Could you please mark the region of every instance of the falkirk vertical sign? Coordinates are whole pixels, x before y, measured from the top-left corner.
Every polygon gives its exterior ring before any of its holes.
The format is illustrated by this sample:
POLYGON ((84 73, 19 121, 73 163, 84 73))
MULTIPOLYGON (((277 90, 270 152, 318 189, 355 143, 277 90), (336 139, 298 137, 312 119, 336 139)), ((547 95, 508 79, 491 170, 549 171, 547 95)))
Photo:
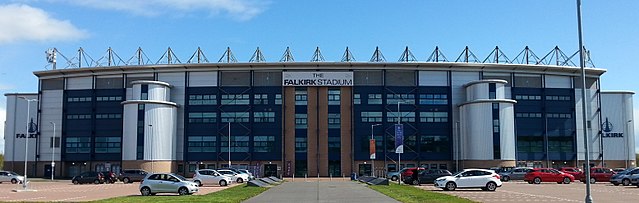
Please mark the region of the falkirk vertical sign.
POLYGON ((353 72, 282 72, 282 85, 285 86, 353 86, 353 72))
POLYGON ((403 141, 403 124, 395 124, 395 153, 403 153, 404 150, 402 149, 404 148, 403 141))

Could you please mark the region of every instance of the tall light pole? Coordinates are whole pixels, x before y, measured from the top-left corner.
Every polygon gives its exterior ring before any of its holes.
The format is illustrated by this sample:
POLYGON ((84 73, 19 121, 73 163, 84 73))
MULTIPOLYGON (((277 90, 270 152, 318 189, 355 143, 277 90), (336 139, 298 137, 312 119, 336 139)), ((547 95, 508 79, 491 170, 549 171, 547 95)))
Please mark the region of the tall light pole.
MULTIPOLYGON (((585 69, 584 53, 583 44, 582 28, 581 15, 581 0, 577 0, 577 9, 578 27, 579 49, 582 89, 581 93, 582 107, 582 124, 584 140, 585 156, 585 163, 587 168, 585 169, 586 173, 586 180, 590 180, 590 171, 589 141, 587 121, 587 117, 588 115, 586 105, 586 92, 585 69)), ((591 195, 591 188, 590 181, 586 181, 586 192, 585 203, 592 203, 593 199, 591 195)))
MULTIPOLYGON (((402 103, 406 103, 403 101, 398 101, 397 104, 397 125, 399 126, 401 125, 401 121, 400 104, 402 103)), ((401 186, 402 177, 401 176, 401 154, 403 153, 398 153, 398 167, 400 170, 398 182, 401 186)), ((403 137, 402 139, 402 145, 403 145, 403 137)), ((403 150, 403 146, 402 146, 402 150, 403 150)), ((397 133, 396 136, 398 136, 397 133)))
POLYGON ((229 120, 228 125, 228 167, 231 168, 231 123, 229 120))
POLYGON ((56 125, 55 123, 51 121, 50 123, 53 125, 53 130, 52 147, 53 145, 52 151, 51 168, 51 179, 53 182, 54 178, 55 162, 55 156, 56 140, 56 135, 55 137, 56 131, 56 125))
MULTIPOLYGON (((372 166, 373 177, 376 177, 375 173, 374 160, 376 157, 374 156, 376 152, 376 150, 372 150, 371 153, 372 151, 371 157, 370 155, 372 166)), ((374 141, 374 135, 373 130, 375 126, 379 126, 383 124, 372 124, 371 127, 371 145, 375 145, 376 143, 374 141)), ((370 146, 373 147, 375 146, 370 146)))
POLYGON ((30 117, 30 103, 32 102, 36 102, 39 100, 35 99, 29 99, 23 96, 19 98, 21 98, 27 101, 27 110, 25 134, 25 151, 24 170, 24 180, 22 181, 23 185, 23 190, 28 190, 27 187, 27 172, 28 152, 29 133, 30 117))
POLYGON ((153 144, 154 146, 153 140, 154 142, 153 135, 153 125, 151 124, 149 124, 149 135, 150 140, 151 158, 151 169, 152 173, 155 173, 154 168, 154 162, 155 156, 154 158, 153 144))

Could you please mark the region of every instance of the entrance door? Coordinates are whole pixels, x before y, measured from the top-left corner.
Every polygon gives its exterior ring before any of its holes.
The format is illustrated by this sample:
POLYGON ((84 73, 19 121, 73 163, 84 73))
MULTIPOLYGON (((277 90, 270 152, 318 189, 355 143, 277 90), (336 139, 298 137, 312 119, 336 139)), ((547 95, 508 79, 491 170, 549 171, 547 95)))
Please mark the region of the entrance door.
POLYGON ((52 172, 52 168, 50 164, 49 165, 45 165, 44 168, 44 178, 50 178, 53 171, 52 172))
POLYGON ((372 164, 359 164, 359 176, 372 176, 371 165, 372 164))
POLYGON ((273 176, 277 177, 277 164, 265 164, 264 167, 264 177, 268 177, 273 176))

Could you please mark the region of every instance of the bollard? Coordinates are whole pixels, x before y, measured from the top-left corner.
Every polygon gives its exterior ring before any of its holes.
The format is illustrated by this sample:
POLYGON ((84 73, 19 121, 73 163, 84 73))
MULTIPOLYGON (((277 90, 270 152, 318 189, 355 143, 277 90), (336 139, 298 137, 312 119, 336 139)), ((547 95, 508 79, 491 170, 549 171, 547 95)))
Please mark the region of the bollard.
POLYGON ((308 182, 307 177, 308 179, 308 174, 305 173, 305 182, 308 182))
POLYGON ((330 175, 330 180, 332 181, 333 180, 332 173, 330 175))
POLYGON ((295 174, 293 174, 292 178, 292 182, 296 181, 295 180, 295 174))

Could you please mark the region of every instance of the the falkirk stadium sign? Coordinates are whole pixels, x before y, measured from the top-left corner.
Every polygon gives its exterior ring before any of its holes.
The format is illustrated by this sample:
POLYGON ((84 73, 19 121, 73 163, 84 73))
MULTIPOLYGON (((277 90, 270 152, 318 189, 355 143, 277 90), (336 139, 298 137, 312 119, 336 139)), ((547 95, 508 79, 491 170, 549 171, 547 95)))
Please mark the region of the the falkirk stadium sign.
POLYGON ((624 137, 623 132, 613 132, 614 128, 613 124, 610 122, 609 121, 607 117, 604 123, 602 123, 602 131, 604 132, 602 136, 608 138, 620 138, 624 137))
POLYGON ((353 72, 283 72, 282 83, 283 86, 353 86, 353 72))

